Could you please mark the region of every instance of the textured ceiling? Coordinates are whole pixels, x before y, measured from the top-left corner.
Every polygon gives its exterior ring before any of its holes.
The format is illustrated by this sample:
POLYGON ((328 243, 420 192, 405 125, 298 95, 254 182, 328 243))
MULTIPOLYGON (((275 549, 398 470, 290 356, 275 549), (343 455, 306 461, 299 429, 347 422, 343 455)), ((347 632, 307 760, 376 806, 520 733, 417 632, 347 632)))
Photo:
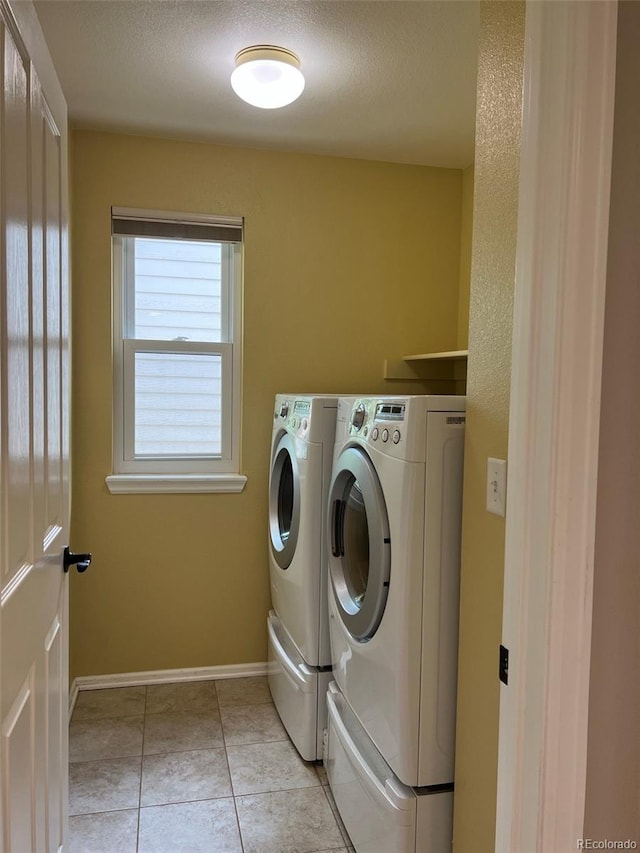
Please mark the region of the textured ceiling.
POLYGON ((480 8, 476 0, 292 0, 88 0, 43 0, 34 3, 65 94, 73 125, 204 140, 227 144, 448 167, 465 167, 473 161, 478 21, 480 8), (299 101, 280 110, 257 110, 236 98, 228 81, 238 49, 254 44, 277 44, 297 52, 307 82, 299 101))

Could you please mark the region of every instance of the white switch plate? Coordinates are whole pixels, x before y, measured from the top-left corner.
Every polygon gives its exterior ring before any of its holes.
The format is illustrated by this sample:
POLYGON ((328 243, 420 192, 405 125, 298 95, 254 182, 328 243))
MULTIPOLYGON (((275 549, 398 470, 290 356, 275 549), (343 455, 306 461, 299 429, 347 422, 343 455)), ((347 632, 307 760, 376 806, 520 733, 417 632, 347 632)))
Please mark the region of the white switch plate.
POLYGON ((506 509, 506 461, 489 457, 487 463, 487 492, 486 505, 487 511, 498 515, 504 517, 506 509))

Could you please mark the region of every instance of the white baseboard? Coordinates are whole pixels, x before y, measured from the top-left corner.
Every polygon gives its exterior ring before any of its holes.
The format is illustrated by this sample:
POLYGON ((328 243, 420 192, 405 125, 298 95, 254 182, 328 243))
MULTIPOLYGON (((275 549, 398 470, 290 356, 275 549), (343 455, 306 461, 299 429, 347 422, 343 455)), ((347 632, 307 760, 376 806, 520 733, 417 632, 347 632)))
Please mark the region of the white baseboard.
POLYGON ((70 704, 72 711, 72 700, 74 705, 79 691, 170 683, 197 681, 257 676, 263 676, 267 674, 267 662, 262 662, 254 663, 193 668, 112 674, 91 676, 81 676, 74 679, 71 689, 70 704))
POLYGON ((74 710, 78 695, 79 689, 77 679, 73 679, 70 685, 69 698, 69 720, 70 720, 74 710))

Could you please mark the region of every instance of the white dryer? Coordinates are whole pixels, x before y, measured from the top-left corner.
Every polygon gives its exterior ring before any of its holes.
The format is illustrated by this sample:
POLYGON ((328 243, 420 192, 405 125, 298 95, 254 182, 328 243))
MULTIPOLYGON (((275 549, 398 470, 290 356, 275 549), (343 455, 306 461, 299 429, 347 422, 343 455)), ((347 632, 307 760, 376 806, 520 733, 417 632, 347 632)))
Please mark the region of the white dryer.
POLYGON ((269 658, 268 679, 275 705, 290 736, 303 758, 314 761, 322 756, 322 734, 326 724, 325 694, 331 675, 330 645, 328 631, 326 561, 324 531, 327 493, 330 478, 334 441, 337 397, 317 395, 280 394, 276 396, 271 447, 269 487, 269 554, 271 594, 273 609, 268 618, 269 658))
POLYGON ((339 422, 349 418, 345 434, 336 444, 328 502, 329 620, 334 678, 339 689, 329 693, 329 735, 327 769, 336 802, 358 852, 383 853, 392 848, 399 853, 425 849, 438 851, 450 848, 455 729, 461 513, 465 397, 434 395, 339 401, 339 422), (368 821, 361 813, 373 796, 361 793, 376 780, 380 803, 368 821), (376 832, 369 838, 359 838, 376 821, 390 833, 399 819, 403 828, 393 835, 376 832), (389 814, 383 816, 385 791, 389 814))
POLYGON ((451 853, 452 843, 453 796, 452 786, 437 788, 412 788, 401 783, 379 753, 351 710, 335 682, 331 682, 328 689, 328 733, 325 763, 331 789, 342 820, 357 853, 451 853))

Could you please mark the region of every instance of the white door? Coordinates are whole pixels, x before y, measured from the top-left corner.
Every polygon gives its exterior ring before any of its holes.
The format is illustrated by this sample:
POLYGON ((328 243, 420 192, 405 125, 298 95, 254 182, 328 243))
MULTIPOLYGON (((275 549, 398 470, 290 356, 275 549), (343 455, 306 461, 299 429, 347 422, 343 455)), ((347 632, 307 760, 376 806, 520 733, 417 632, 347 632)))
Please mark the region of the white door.
POLYGON ((0 115, 1 200, 0 263, 2 282, 0 397, 1 405, 0 692, 0 777, 3 853, 62 850, 66 816, 68 703, 67 638, 67 584, 61 557, 68 540, 69 468, 68 300, 65 142, 66 114, 54 119, 9 7, 0 1, 0 42, 2 46, 3 109, 0 115))

